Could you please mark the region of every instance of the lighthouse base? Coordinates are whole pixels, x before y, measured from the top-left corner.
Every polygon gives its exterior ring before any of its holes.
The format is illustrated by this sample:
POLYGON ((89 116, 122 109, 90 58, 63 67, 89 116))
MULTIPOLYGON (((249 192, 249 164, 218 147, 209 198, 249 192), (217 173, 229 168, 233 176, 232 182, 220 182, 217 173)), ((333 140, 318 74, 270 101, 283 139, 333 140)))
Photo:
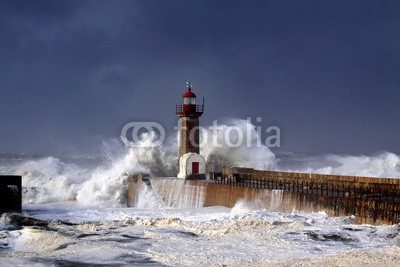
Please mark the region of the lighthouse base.
POLYGON ((205 174, 206 168, 205 159, 200 155, 196 153, 187 153, 183 155, 182 155, 180 159, 180 170, 177 176, 178 178, 194 180, 195 179, 205 179, 205 174))

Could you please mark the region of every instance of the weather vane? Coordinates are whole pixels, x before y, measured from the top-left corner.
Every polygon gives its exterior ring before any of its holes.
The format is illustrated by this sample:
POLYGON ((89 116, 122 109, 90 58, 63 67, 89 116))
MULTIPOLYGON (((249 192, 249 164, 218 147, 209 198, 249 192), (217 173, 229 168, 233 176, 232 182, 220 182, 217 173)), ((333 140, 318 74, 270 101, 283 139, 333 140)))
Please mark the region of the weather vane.
POLYGON ((187 81, 186 84, 189 89, 191 89, 192 85, 191 81, 187 81))

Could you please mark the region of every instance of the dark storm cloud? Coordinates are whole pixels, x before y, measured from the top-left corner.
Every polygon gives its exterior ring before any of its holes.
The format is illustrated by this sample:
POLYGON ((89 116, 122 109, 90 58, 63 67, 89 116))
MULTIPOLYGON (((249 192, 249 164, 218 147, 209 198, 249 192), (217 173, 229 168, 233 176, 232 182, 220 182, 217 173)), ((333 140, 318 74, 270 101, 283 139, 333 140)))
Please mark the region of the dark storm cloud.
POLYGON ((179 103, 185 80, 193 79, 198 96, 206 96, 206 112, 201 122, 209 124, 215 119, 234 117, 263 117, 262 127, 277 123, 283 132, 282 151, 347 153, 368 153, 384 150, 400 153, 400 146, 396 139, 400 133, 398 101, 399 97, 400 69, 399 4, 393 1, 0 1, 0 108, 2 129, 0 147, 1 152, 74 153, 94 152, 100 140, 109 137, 117 137, 123 124, 133 120, 156 120, 171 130, 175 124, 174 105, 179 103))

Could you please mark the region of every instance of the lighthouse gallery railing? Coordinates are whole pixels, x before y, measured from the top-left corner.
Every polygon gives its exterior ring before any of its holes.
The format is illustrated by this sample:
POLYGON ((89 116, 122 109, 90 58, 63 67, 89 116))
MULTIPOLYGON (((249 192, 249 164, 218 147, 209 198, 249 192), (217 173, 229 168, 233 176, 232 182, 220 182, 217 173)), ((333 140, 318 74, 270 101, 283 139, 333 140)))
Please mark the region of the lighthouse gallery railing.
MULTIPOLYGON (((176 105, 176 113, 183 113, 184 111, 184 105, 176 105)), ((198 112, 203 113, 204 111, 204 105, 196 105, 196 112, 198 112)))

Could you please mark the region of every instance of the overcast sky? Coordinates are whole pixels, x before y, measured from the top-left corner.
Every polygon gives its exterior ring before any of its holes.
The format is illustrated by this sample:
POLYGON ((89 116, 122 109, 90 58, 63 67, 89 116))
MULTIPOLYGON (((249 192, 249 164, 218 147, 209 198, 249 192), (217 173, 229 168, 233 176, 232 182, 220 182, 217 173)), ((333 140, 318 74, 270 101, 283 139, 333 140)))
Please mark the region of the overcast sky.
POLYGON ((175 105, 180 103, 187 79, 193 81, 196 94, 206 99, 206 110, 200 122, 210 126, 213 120, 252 117, 255 124, 264 128, 273 125, 280 126, 282 133, 280 152, 370 154, 385 150, 400 154, 400 50, 400 1, 394 1, 186 1, 4 1, 0 0, 0 153, 53 153, 62 154, 95 153, 103 140, 109 138, 118 138, 123 124, 132 121, 155 121, 164 125, 171 136, 176 121, 175 105), (255 117, 262 117, 262 123, 255 123, 255 117))

